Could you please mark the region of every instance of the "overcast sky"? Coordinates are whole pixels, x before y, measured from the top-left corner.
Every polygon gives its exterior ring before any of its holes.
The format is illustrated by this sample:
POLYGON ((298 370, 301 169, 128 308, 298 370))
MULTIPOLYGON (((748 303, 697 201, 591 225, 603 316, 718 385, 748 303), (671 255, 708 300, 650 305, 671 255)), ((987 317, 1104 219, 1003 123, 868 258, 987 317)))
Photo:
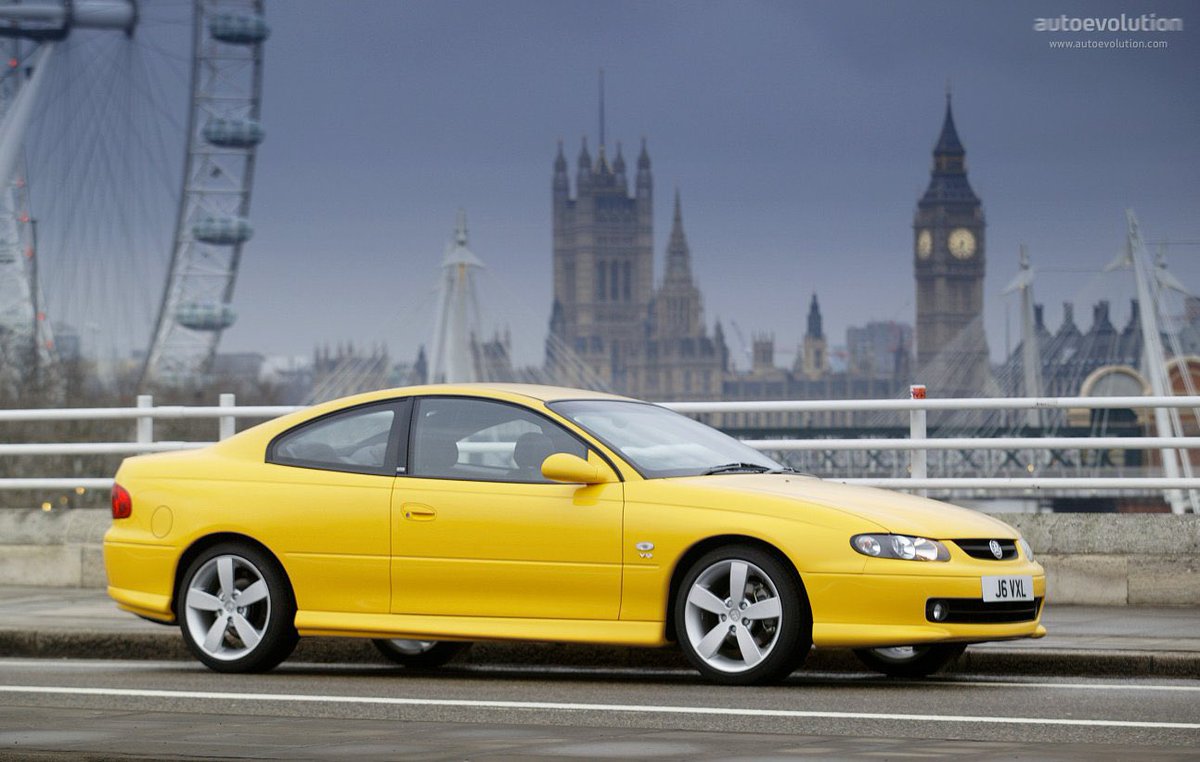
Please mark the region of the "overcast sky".
MULTIPOLYGON (((1097 275, 1123 244, 1125 208, 1134 207, 1149 238, 1200 242, 1200 5, 1174 2, 440 2, 293 0, 269 3, 263 116, 268 136, 260 151, 252 208, 257 235, 247 247, 235 298, 240 320, 225 336, 222 351, 309 354, 317 343, 387 344, 396 359, 410 359, 428 338, 439 262, 459 207, 467 211, 472 249, 487 264, 482 297, 494 328, 511 328, 518 362, 539 363, 551 302, 551 172, 557 139, 564 138, 572 171, 582 135, 597 141, 597 71, 606 70, 609 151, 619 139, 629 159, 646 137, 656 182, 656 273, 662 271, 673 187, 682 193, 684 221, 708 321, 722 319, 736 356, 740 351, 734 331, 775 333, 778 363, 788 363, 801 337, 810 294, 818 293, 830 344, 843 344, 846 327, 874 320, 915 321, 911 218, 928 179, 948 79, 971 179, 987 213, 986 324, 994 357, 1005 348, 1007 310, 1015 327, 1016 304, 999 293, 1016 272, 1018 244, 1026 243, 1041 275, 1034 288, 1053 330, 1059 324, 1062 300, 1076 300, 1078 321, 1086 331, 1095 299, 1111 297, 1117 324, 1128 319, 1129 275, 1097 275), (1037 17, 1117 15, 1182 17, 1182 33, 1035 33, 1037 17), (1050 49, 1050 40, 1167 40, 1167 49, 1050 49)), ((1200 291, 1200 246, 1170 247, 1170 266, 1190 288, 1200 291)))

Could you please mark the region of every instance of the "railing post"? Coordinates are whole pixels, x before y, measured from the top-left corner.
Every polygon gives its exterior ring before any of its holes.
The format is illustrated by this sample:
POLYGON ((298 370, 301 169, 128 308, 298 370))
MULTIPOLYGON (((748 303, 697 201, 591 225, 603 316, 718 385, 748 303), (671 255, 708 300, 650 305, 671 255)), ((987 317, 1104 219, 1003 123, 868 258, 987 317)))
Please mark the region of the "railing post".
MULTIPOLYGON (((151 443, 154 439, 154 419, 150 416, 139 416, 136 420, 136 443, 151 443)), ((138 408, 153 408, 153 399, 152 395, 138 395, 136 404, 138 408)))
MULTIPOLYGON (((914 408, 910 412, 910 438, 914 440, 927 440, 927 412, 924 408, 918 409, 914 408)), ((911 451, 910 468, 910 478, 917 479, 925 479, 927 475, 927 449, 915 449, 911 451)), ((910 399, 923 401, 926 397, 926 386, 915 384, 910 386, 910 399)), ((921 489, 916 492, 922 496, 927 496, 927 490, 921 489)))
MULTIPOLYGON (((219 417, 218 424, 218 439, 223 440, 232 437, 236 432, 236 418, 231 415, 224 415, 219 417)), ((219 407, 226 408, 231 408, 236 406, 235 395, 231 393, 224 393, 219 395, 219 407)))

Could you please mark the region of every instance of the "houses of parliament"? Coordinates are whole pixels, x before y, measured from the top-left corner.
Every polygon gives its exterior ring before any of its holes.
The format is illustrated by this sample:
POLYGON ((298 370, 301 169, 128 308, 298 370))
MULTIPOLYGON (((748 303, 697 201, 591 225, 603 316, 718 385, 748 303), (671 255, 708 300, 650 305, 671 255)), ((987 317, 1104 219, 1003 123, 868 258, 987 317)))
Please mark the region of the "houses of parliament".
MULTIPOLYGON (((560 141, 554 163, 552 184, 553 298, 546 352, 547 375, 564 383, 605 388, 636 397, 659 400, 887 398, 903 394, 913 379, 913 329, 907 324, 879 321, 848 329, 845 352, 834 357, 823 329, 818 294, 798 295, 797 319, 806 320, 803 341, 790 368, 776 365, 774 337, 765 333, 750 337, 750 369, 737 371, 730 362, 730 346, 722 324, 705 321, 702 291, 693 276, 680 193, 676 190, 662 280, 654 282, 654 183, 651 160, 644 140, 631 172, 619 143, 611 160, 601 143, 593 159, 585 139, 576 159, 573 176, 560 141)), ((981 394, 988 378, 988 355, 981 322, 985 255, 983 206, 967 181, 965 156, 948 101, 927 191, 919 201, 914 223, 913 258, 917 287, 917 359, 920 367, 946 381, 939 396, 981 394)))
MULTIPOLYGON (((910 383, 927 384, 932 397, 1021 395, 1021 347, 993 367, 983 324, 987 245, 984 206, 969 183, 965 151, 948 92, 925 192, 917 199, 910 239, 915 291, 915 325, 879 320, 846 329, 845 345, 834 348, 825 336, 818 294, 797 293, 795 319, 807 321, 791 367, 776 365, 774 337, 764 333, 749 337, 749 369, 734 368, 729 339, 721 322, 706 322, 700 285, 694 280, 680 194, 676 190, 661 282, 654 279, 654 181, 650 156, 644 140, 631 171, 619 142, 611 161, 602 143, 593 158, 584 139, 572 173, 560 141, 552 175, 553 298, 546 349, 546 375, 555 382, 610 390, 649 400, 878 399, 907 396, 910 383)), ((1092 325, 1084 331, 1075 325, 1073 303, 1063 303, 1061 326, 1053 334, 1045 324, 1043 306, 1036 305, 1036 327, 1045 390, 1058 395, 1090 394, 1097 379, 1115 368, 1139 366, 1141 353, 1137 301, 1130 303, 1128 324, 1117 330, 1110 319, 1109 303, 1094 304, 1092 325)), ((1200 347, 1200 300, 1192 300, 1184 342, 1200 347)), ((825 415, 822 424, 839 424, 825 415)))

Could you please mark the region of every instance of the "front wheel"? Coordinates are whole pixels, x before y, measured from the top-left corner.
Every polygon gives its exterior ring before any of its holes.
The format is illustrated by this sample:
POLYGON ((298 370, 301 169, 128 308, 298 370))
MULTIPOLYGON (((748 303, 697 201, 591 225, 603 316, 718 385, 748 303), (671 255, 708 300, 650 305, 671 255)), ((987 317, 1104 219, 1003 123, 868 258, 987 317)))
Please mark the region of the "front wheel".
POLYGON ((404 639, 376 639, 372 642, 379 652, 392 661, 402 666, 419 669, 430 669, 442 666, 470 647, 470 643, 460 642, 413 640, 404 639))
POLYGON ((258 672, 272 669, 290 655, 298 639, 294 626, 295 606, 290 586, 282 570, 272 557, 254 547, 239 543, 228 543, 211 547, 195 559, 184 574, 177 596, 177 616, 187 647, 205 665, 217 672, 258 672))
POLYGON ((886 647, 854 650, 855 654, 866 667, 892 677, 913 678, 924 677, 936 672, 965 651, 966 644, 950 643, 948 644, 930 644, 911 646, 886 647))
POLYGON ((712 550, 696 561, 683 578, 674 605, 676 633, 684 655, 707 679, 717 683, 743 685, 773 682, 784 678, 800 665, 811 646, 811 621, 803 591, 793 573, 772 555, 755 547, 736 545, 712 550))

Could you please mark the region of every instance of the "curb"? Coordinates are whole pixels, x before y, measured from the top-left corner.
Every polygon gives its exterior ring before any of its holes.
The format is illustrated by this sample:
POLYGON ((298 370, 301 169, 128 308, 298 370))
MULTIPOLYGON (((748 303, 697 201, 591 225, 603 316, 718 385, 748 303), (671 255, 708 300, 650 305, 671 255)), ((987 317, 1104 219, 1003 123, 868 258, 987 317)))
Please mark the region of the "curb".
MULTIPOLYGON (((1012 648, 989 646, 969 650, 942 671, 947 674, 986 674, 1011 676, 1200 678, 1200 653, 1191 652, 1012 648)), ((92 632, 0 628, 0 657, 82 659, 193 661, 177 628, 164 626, 162 633, 92 632)), ((646 649, 549 643, 479 642, 457 661, 462 664, 500 666, 561 666, 581 668, 668 669, 691 670, 677 649, 646 649)), ((369 664, 387 663, 365 638, 303 638, 290 658, 291 662, 369 664)), ((851 651, 842 649, 812 650, 802 670, 816 672, 867 673, 851 651)))

